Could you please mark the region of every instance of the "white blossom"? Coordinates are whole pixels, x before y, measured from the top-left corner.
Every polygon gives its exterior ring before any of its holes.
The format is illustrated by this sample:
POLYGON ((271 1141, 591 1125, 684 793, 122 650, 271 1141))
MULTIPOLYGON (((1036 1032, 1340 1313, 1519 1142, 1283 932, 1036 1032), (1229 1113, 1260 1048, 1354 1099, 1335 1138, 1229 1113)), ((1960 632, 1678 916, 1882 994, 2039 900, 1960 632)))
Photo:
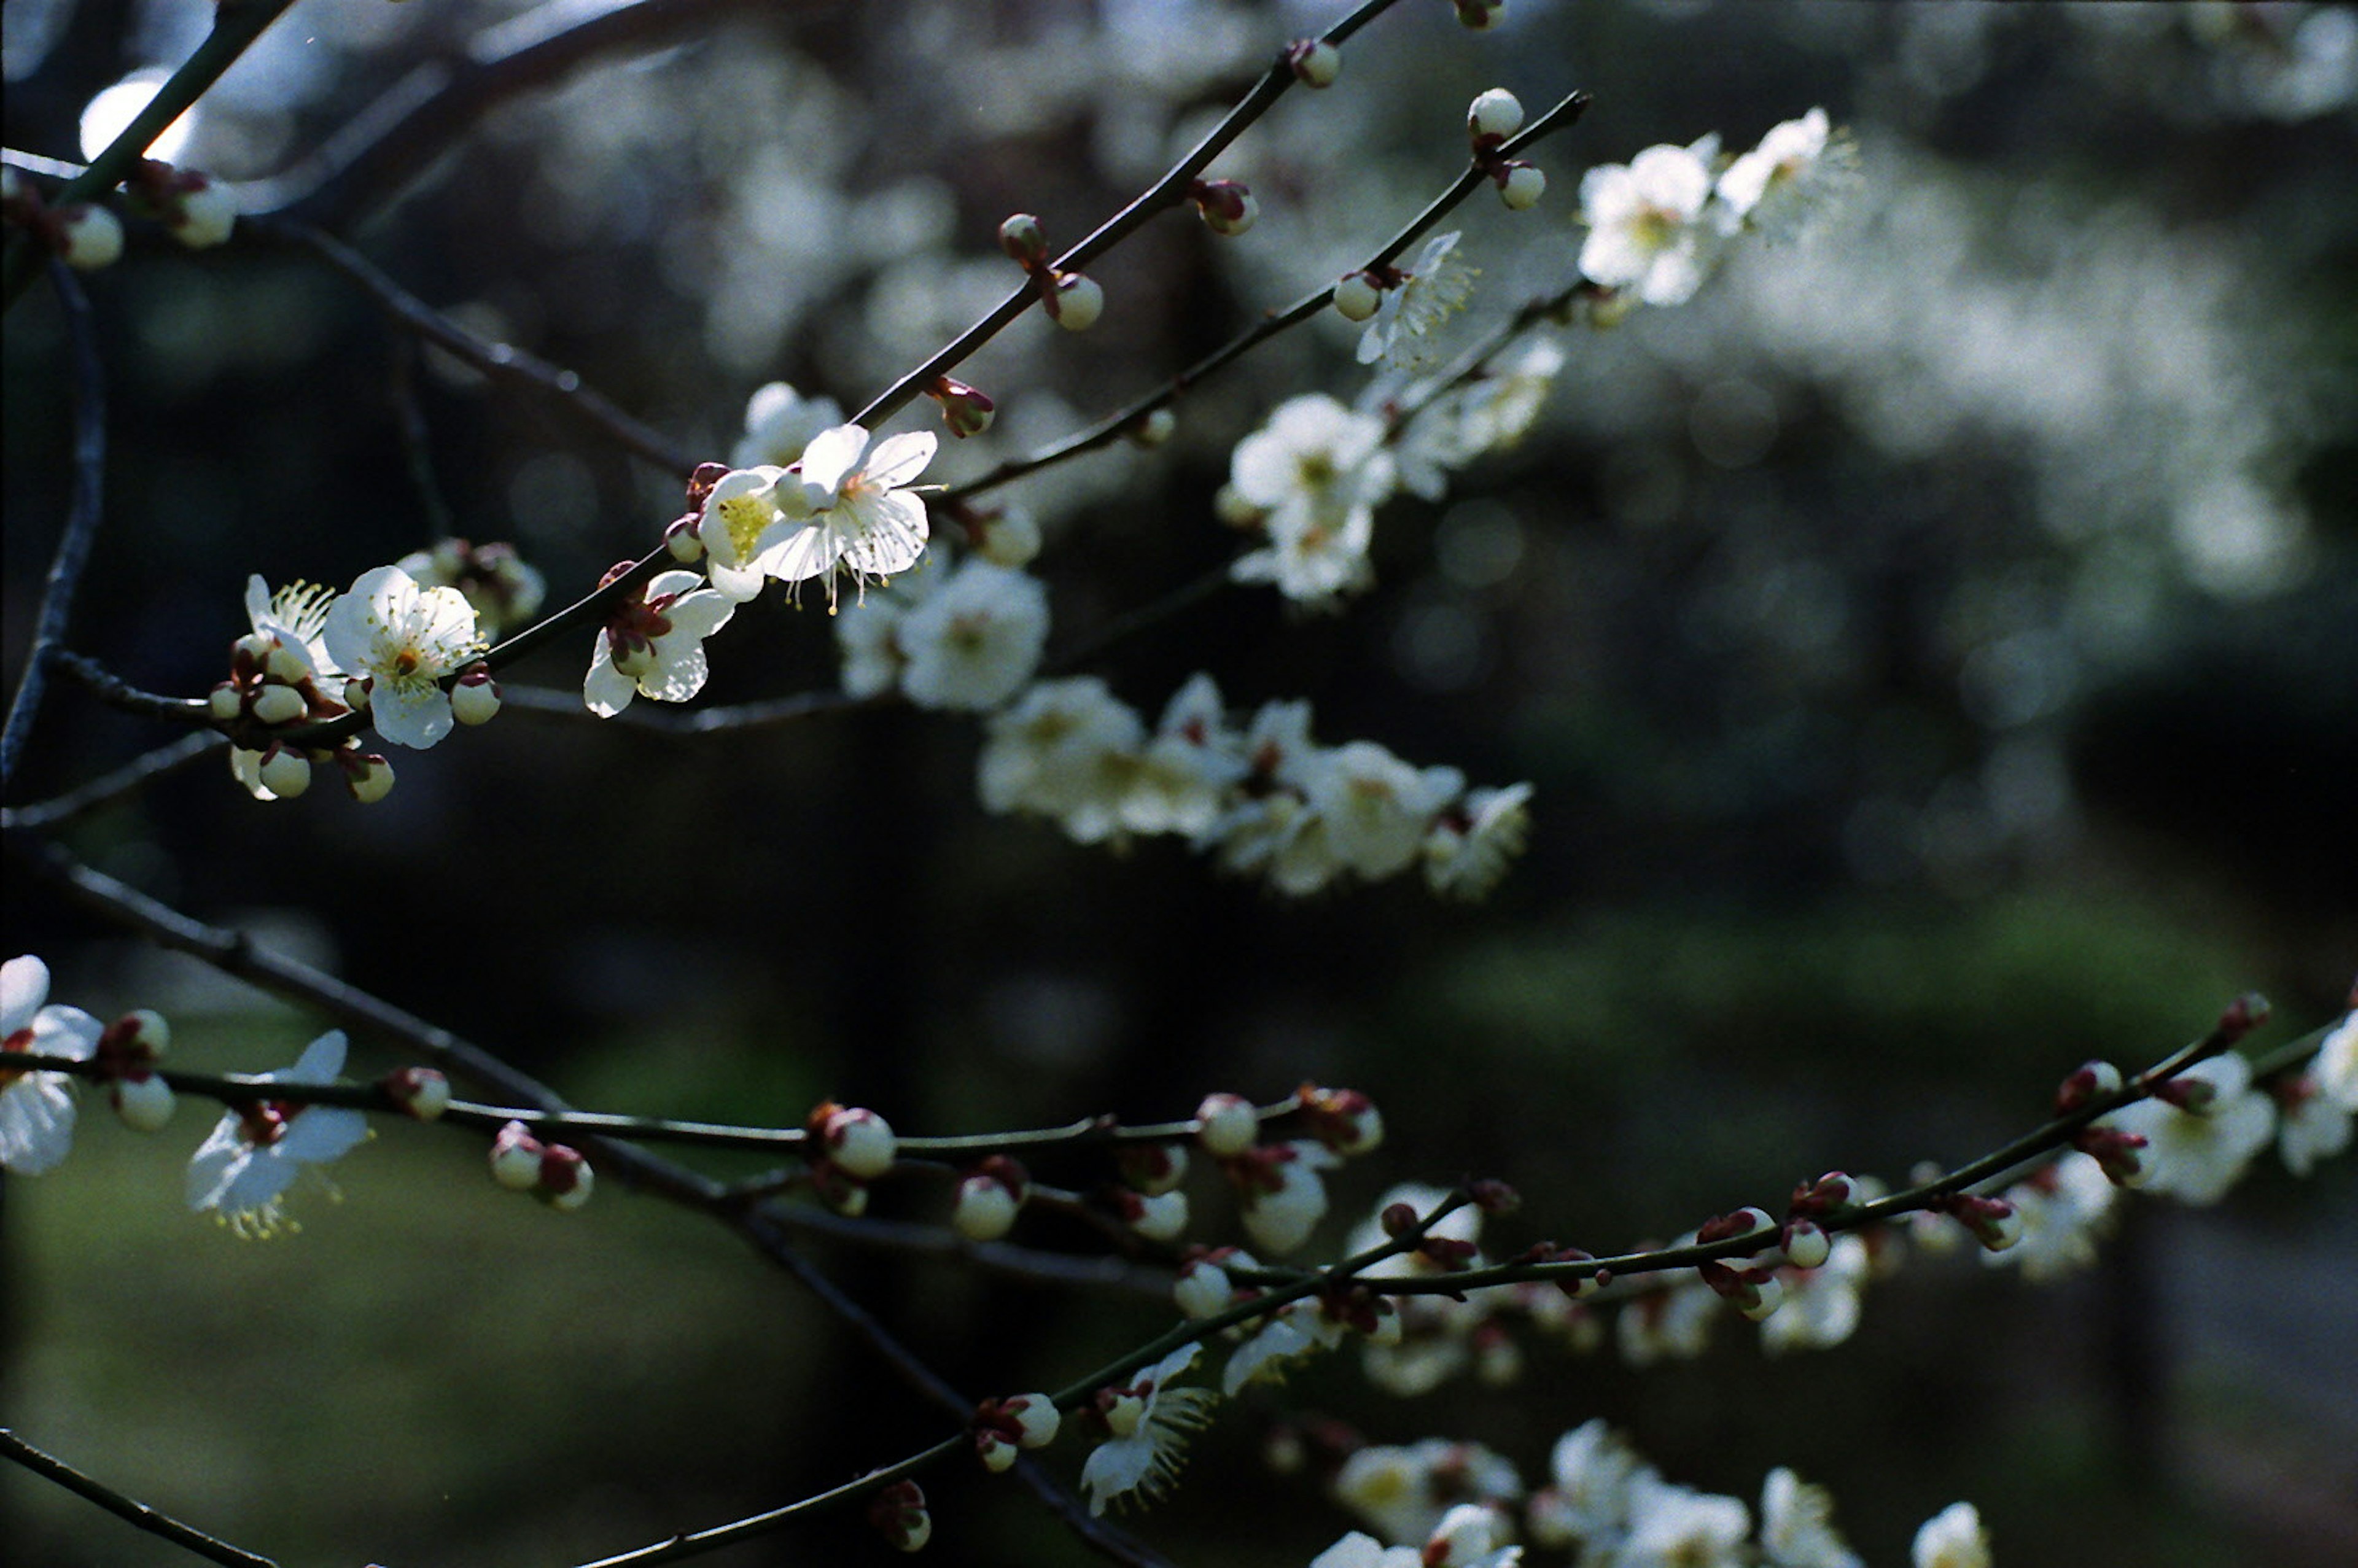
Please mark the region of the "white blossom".
POLYGON ((1812 108, 1805 116, 1773 126, 1757 147, 1736 158, 1720 176, 1716 185, 1724 227, 1746 225, 1775 237, 1795 233, 1855 171, 1855 150, 1847 140, 1833 135, 1823 108, 1812 108))
POLYGON ((1138 834, 1177 833, 1195 838, 1205 834, 1219 817, 1230 790, 1250 772, 1243 753, 1243 738, 1228 726, 1218 689, 1208 675, 1197 673, 1174 693, 1143 751, 1120 806, 1122 827, 1138 834))
POLYGON ((1863 1568, 1862 1560, 1848 1546, 1833 1524, 1833 1498, 1825 1488, 1802 1482, 1793 1470, 1780 1466, 1770 1471, 1764 1483, 1758 1542, 1764 1558, 1774 1568, 1863 1568))
POLYGON ((1704 218, 1714 186, 1705 143, 1691 148, 1662 145, 1643 150, 1628 165, 1605 165, 1588 170, 1581 188, 1582 216, 1591 230, 1579 254, 1579 270, 1590 280, 1608 287, 1631 290, 1646 305, 1667 306, 1684 302, 1700 288, 1716 235, 1704 218))
POLYGON ((1633 1490, 1640 1481, 1653 1481, 1655 1474, 1623 1436, 1598 1417, 1561 1436, 1550 1453, 1551 1485, 1533 1498, 1531 1512, 1533 1531, 1542 1543, 1560 1547, 1576 1542, 1606 1542, 1617 1538, 1627 1526, 1633 1490))
POLYGON ((1992 1568, 1992 1559, 1986 1533, 1973 1504, 1957 1501, 1920 1526, 1911 1545, 1911 1568, 1992 1568))
POLYGON ((911 701, 920 708, 979 712, 1001 706, 1030 679, 1038 664, 1050 624, 1045 589, 1035 577, 971 557, 899 620, 895 633, 903 661, 899 682, 911 701))
POLYGON ((1264 1252, 1281 1256, 1300 1248, 1326 1211, 1328 1202, 1322 1173, 1342 1163, 1329 1149, 1313 1139, 1273 1146, 1249 1155, 1268 1184, 1248 1187, 1242 1218, 1246 1231, 1264 1252))
POLYGON ((264 578, 257 574, 249 578, 244 601, 259 661, 275 676, 287 682, 341 675, 326 650, 323 634, 329 613, 336 597, 331 589, 300 581, 289 584, 272 595, 264 578))
MULTIPOLYGON (((76 1117, 75 1087, 70 1076, 56 1072, 22 1072, 0 1065, 0 1166, 16 1174, 38 1175, 56 1167, 70 1151, 76 1117)), ((38 1054, 87 1062, 95 1053, 103 1029, 98 1020, 78 1008, 46 1004, 50 977, 44 960, 27 954, 0 964, 0 1064, 10 1054, 38 1054)))
POLYGON ((1769 1354, 1809 1348, 1830 1348, 1845 1341, 1855 1330, 1860 1315, 1861 1294, 1869 1271, 1870 1255, 1866 1243, 1855 1234, 1845 1233, 1833 1238, 1825 1262, 1813 1269, 1780 1271, 1784 1290, 1782 1305, 1761 1324, 1761 1347, 1769 1354))
POLYGON ((2278 1150, 2285 1165, 2295 1175, 2307 1176, 2318 1161, 2338 1155, 2351 1145, 2353 1115, 2320 1089, 2313 1077, 2303 1077, 2293 1084, 2279 1116, 2278 1150))
POLYGON ((1150 1368, 1124 1389, 1106 1415, 1115 1435, 1093 1450, 1084 1466, 1079 1484, 1088 1496, 1092 1514, 1102 1514, 1108 1503, 1119 1499, 1158 1498, 1172 1484, 1184 1462, 1186 1439, 1209 1422, 1209 1411, 1219 1396, 1205 1388, 1172 1388, 1172 1381, 1193 1367, 1201 1348, 1191 1342, 1150 1368))
POLYGON ((330 659, 347 675, 368 679, 371 723, 386 741, 420 749, 435 745, 455 725, 449 699, 439 682, 481 654, 474 611, 461 593, 446 586, 421 589, 400 568, 388 566, 367 571, 328 610, 320 637, 330 659))
POLYGON ((1398 873, 1415 860, 1436 815, 1465 788, 1463 774, 1452 767, 1416 768, 1371 741, 1353 741, 1322 753, 1304 784, 1305 801, 1326 835, 1326 849, 1340 865, 1372 881, 1398 873))
POLYGON ((2026 1279, 2042 1281, 2094 1261, 2097 1241, 2116 1201, 2117 1190, 2093 1155, 2072 1151, 2003 1194, 2021 1220, 2021 1235, 2012 1249, 1981 1254, 1990 1267, 2018 1266, 2026 1279))
POLYGON ((698 535, 705 550, 704 567, 714 589, 732 601, 744 602, 756 597, 768 578, 779 576, 785 547, 798 531, 780 509, 773 487, 786 474, 783 467, 758 465, 724 473, 707 494, 698 526, 698 535))
MULTIPOLYGON (((268 1237, 283 1220, 281 1197, 303 1167, 335 1161, 369 1135, 364 1116, 357 1110, 283 1101, 257 1101, 228 1109, 189 1162, 186 1195, 192 1210, 212 1210, 242 1235, 268 1237)), ((291 1067, 261 1076, 265 1081, 314 1086, 332 1083, 343 1068, 347 1041, 341 1031, 330 1031, 311 1043, 291 1067)))
POLYGON ((1335 1498, 1386 1540, 1395 1543, 1425 1542, 1453 1504, 1466 1498, 1488 1502, 1509 1502, 1521 1497, 1522 1484, 1511 1463, 1479 1444, 1433 1438, 1401 1446, 1368 1445, 1353 1452, 1337 1472, 1331 1486, 1335 1498))
POLYGON ((663 571, 611 613, 608 625, 600 630, 584 687, 585 704, 600 717, 611 717, 627 708, 636 695, 668 702, 688 701, 703 688, 708 675, 708 661, 702 643, 730 621, 736 604, 695 572, 663 571))
POLYGON ((2275 1132, 2275 1108, 2267 1095, 2252 1087, 2248 1059, 2232 1052, 2194 1064, 2179 1076, 2179 1081, 2208 1088, 2210 1100, 2200 1112, 2184 1110, 2157 1097, 2139 1101, 2104 1118, 2104 1124, 2147 1139, 2147 1146, 2138 1152, 2139 1171, 2130 1184, 2195 1205, 2209 1205, 2222 1198, 2275 1132))
POLYGON ((1230 489, 1238 499, 1258 512, 1270 544, 1236 560, 1230 571, 1237 581, 1271 581, 1289 598, 1322 607, 1370 579, 1367 560, 1374 508, 1390 496, 1395 481, 1394 463, 1383 448, 1383 422, 1351 411, 1325 394, 1307 394, 1279 406, 1264 427, 1241 441, 1232 454, 1230 489))
POLYGON ((1093 676, 1036 683, 1012 705, 991 716, 979 763, 979 791, 985 808, 998 813, 1021 810, 1058 819, 1070 838, 1084 843, 1102 841, 1120 829, 1120 811, 1144 737, 1143 720, 1093 676))
POLYGON ((1740 1499, 1699 1491, 1645 1474, 1632 1481, 1628 1532, 1613 1559, 1617 1568, 1743 1568, 1750 1523, 1749 1509, 1740 1499))
POLYGON ((1503 876, 1509 862, 1522 851, 1528 837, 1530 800, 1533 785, 1524 783, 1500 789, 1479 789, 1469 792, 1457 806, 1441 814, 1422 844, 1427 884, 1435 893, 1471 901, 1485 897, 1503 876))
POLYGON ((905 488, 923 471, 936 449, 939 438, 930 431, 902 433, 873 442, 865 427, 849 423, 824 430, 806 445, 799 463, 774 481, 773 496, 783 515, 800 525, 768 571, 791 584, 824 577, 831 608, 837 601, 835 574, 838 567, 850 572, 856 581, 884 580, 914 565, 924 552, 930 527, 924 501, 905 488))
POLYGON ((2324 1038, 2309 1069, 2324 1096, 2345 1111, 2358 1113, 2358 1011, 2346 1017, 2324 1038))
POLYGON ((1430 340, 1440 325, 1466 304, 1479 271, 1467 265, 1458 252, 1459 232, 1432 236, 1398 286, 1383 290, 1374 315, 1363 331, 1356 354, 1360 364, 1382 362, 1395 367, 1419 371, 1434 362, 1438 354, 1430 340))

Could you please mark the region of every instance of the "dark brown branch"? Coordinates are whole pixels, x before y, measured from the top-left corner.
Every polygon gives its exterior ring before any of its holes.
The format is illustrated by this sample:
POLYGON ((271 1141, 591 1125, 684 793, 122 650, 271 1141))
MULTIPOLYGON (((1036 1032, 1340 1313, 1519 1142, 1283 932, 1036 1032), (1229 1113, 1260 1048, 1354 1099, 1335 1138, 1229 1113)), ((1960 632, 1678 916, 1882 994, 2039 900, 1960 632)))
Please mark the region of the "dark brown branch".
POLYGON ((234 1568, 278 1568, 275 1561, 237 1548, 107 1487, 26 1442, 5 1428, 0 1428, 0 1455, 71 1491, 144 1530, 158 1536, 199 1556, 234 1568))

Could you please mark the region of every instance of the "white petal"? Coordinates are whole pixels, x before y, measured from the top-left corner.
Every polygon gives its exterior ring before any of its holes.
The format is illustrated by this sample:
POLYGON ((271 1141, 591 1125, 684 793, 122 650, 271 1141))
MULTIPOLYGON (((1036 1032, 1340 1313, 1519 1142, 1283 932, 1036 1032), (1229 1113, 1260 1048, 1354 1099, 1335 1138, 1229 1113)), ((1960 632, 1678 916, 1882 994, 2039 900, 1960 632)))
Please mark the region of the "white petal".
POLYGON ((309 1044, 293 1066, 272 1075, 274 1081, 312 1084, 325 1084, 332 1081, 341 1074, 345 1061, 348 1044, 346 1035, 340 1030, 330 1030, 309 1044))
POLYGON ((589 709, 601 718, 611 718, 629 706, 638 691, 635 683, 616 670, 611 661, 610 648, 604 635, 600 633, 599 655, 589 670, 584 682, 584 699, 589 709))
POLYGON ((914 480, 927 465, 938 448, 938 437, 929 430, 896 434, 878 443, 861 467, 869 484, 886 487, 900 487, 914 480))
POLYGON ((46 999, 50 978, 46 962, 36 956, 25 955, 0 964, 0 1035, 11 1034, 29 1024, 46 999))
POLYGON ((430 680, 396 684, 380 680, 372 691, 370 719, 377 732, 388 741, 416 749, 431 748, 455 726, 448 694, 430 680))
POLYGON ((368 1137, 367 1120, 362 1112, 343 1108, 314 1107, 297 1113, 287 1124, 278 1143, 274 1146, 275 1152, 283 1160, 314 1163, 329 1162, 340 1157, 368 1137))

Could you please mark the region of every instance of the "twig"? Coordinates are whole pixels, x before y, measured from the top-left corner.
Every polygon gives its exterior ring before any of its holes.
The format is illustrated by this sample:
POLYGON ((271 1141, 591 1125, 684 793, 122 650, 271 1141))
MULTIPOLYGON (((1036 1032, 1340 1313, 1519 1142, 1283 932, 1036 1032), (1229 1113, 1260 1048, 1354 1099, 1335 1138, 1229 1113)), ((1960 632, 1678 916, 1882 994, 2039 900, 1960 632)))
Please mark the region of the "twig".
MULTIPOLYGON (((219 79, 293 0, 220 0, 209 35, 105 149, 56 194, 53 204, 59 206, 91 199, 109 189, 127 177, 151 144, 219 79)), ((0 308, 12 307, 31 281, 39 242, 27 232, 11 234, 0 272, 0 308)))
POLYGON ((12 1431, 0 1427, 0 1455, 11 1459, 36 1474, 68 1489, 138 1527, 208 1560, 235 1568, 278 1568, 275 1561, 229 1544, 103 1485, 16 1436, 12 1431))
POLYGON ((49 268, 66 321, 73 389, 72 482, 67 519, 49 572, 23 676, 0 731, 0 792, 11 779, 45 693, 48 668, 62 644, 81 577, 87 565, 103 510, 105 428, 103 376, 88 299, 70 269, 52 257, 49 268))
POLYGON ((143 717, 191 725, 211 725, 213 721, 207 703, 202 699, 175 697, 141 689, 120 677, 92 658, 52 646, 46 661, 50 667, 72 676, 106 705, 143 717))
POLYGON ((493 342, 471 332, 410 293, 350 245, 315 226, 291 219, 247 218, 243 227, 308 249, 362 287, 394 322, 469 363, 494 381, 524 387, 558 400, 579 418, 637 457, 685 479, 698 460, 583 383, 579 374, 512 345, 493 342))
MULTIPOLYGON (((1281 55, 1249 91, 1208 134, 1154 184, 1052 264, 1057 272, 1076 271, 1126 238, 1156 214, 1186 200, 1187 189, 1214 158, 1272 106, 1297 80, 1287 59, 1281 55)), ((1025 311, 1040 294, 1028 279, 998 306, 917 368, 907 373, 853 416, 853 423, 873 429, 944 374, 968 359, 1025 311)), ((1321 36, 1325 42, 1338 46, 1398 0, 1367 0, 1321 36)))
POLYGON ((65 794, 25 806, 0 810, 0 829, 43 829, 90 812, 136 792, 153 781, 222 749, 228 744, 226 738, 215 732, 196 732, 149 752, 65 794))
MULTIPOLYGON (((945 503, 961 502, 1114 441, 1155 410, 1174 403, 1197 384, 1270 339, 1314 317, 1332 302, 1335 287, 1329 283, 1263 319, 1152 391, 1080 431, 944 492, 945 503)), ((1487 178, 1482 164, 1473 163, 1365 264, 1365 271, 1385 266, 1433 227, 1487 178)), ((1496 157, 1509 157, 1547 135, 1575 123, 1592 99, 1585 91, 1570 93, 1497 152, 1496 157)))

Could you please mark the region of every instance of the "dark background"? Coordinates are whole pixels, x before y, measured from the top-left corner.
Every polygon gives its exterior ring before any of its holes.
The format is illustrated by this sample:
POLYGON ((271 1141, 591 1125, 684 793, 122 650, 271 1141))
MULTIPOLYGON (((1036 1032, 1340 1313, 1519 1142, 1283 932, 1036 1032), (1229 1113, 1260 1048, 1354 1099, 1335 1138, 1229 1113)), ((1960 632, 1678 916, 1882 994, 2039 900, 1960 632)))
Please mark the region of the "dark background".
MULTIPOLYGON (((1418 0, 1355 39, 1336 88, 1292 93, 1214 168, 1253 183, 1262 221, 1233 243, 1172 214, 1097 266, 1109 307, 1087 336, 1022 319, 964 372, 1005 414, 927 476, 956 480, 1104 412, 1367 254, 1458 167, 1461 104, 1501 82, 1534 111, 1577 85, 1597 103, 1537 155, 1553 184, 1538 212, 1464 208, 1481 319, 1572 278, 1580 170, 1719 129, 1733 152, 1817 103, 1857 139, 1862 181, 1814 237, 1744 250, 1693 304, 1566 337, 1570 362, 1531 438, 1378 520, 1377 590, 1330 618, 1238 588, 1164 622, 1088 666, 1149 715, 1199 668, 1237 705, 1309 697, 1319 733, 1537 788, 1531 851, 1485 905, 1444 906, 1406 882, 1290 903, 1160 840, 1109 853, 976 804, 974 722, 891 707, 697 741, 522 709, 396 763, 392 797, 257 806, 210 763, 74 826, 78 854, 201 917, 254 927, 605 1109, 787 1124, 830 1093, 925 1132, 1184 1115, 1208 1088, 1276 1097, 1304 1078, 1362 1087, 1390 1111, 1390 1142, 1340 1178, 1330 1240, 1392 1180, 1496 1174, 1527 1195, 1498 1249, 1547 1234, 1609 1250, 1841 1169, 1963 1160, 2036 1121, 2057 1078, 2091 1054, 2137 1066, 2194 1035, 2237 990, 2266 990, 2293 1034, 2339 1008, 2353 968, 2358 589, 2353 556, 2353 59, 2325 7, 1528 4, 1487 37, 1418 0)), ((298 1188, 299 1237, 244 1247, 179 1210, 178 1148, 211 1120, 194 1103, 159 1142, 128 1138, 91 1101, 72 1162, 5 1191, 0 1408, 25 1436, 227 1538, 288 1561, 569 1563, 779 1504, 937 1437, 938 1421, 719 1229, 617 1189, 564 1218, 490 1190, 467 1136, 392 1130, 335 1167, 343 1205, 298 1188)), ((1017 208, 1066 244, 1149 180, 1322 7, 1011 4, 702 7, 692 20, 514 98, 395 180, 346 179, 307 208, 431 305, 565 366, 700 455, 726 456, 748 393, 778 376, 855 406, 990 306, 1012 278, 990 235, 1017 208)), ((1300 1563, 1349 1526, 1309 1478, 1270 1476, 1252 1436, 1281 1407, 1335 1412, 1377 1441, 1476 1437, 1539 1476, 1555 1434, 1604 1413, 1674 1479, 1752 1498, 1773 1464, 1832 1486, 1855 1545, 1879 1563, 1953 1498, 1978 1502, 2006 1564, 2342 1563, 2357 1544, 2350 1176, 2291 1182, 2270 1156, 2217 1212, 2136 1204, 2096 1271, 2050 1287, 1935 1257, 1876 1287, 1843 1350, 1765 1361, 1733 1318, 1703 1360, 1639 1374, 1534 1342, 1520 1385, 1381 1400, 1341 1356, 1224 1417, 1145 1533, 1187 1562, 1300 1563)), ((90 287, 109 362, 108 511, 71 642, 146 688, 196 694, 219 679, 247 573, 342 583, 445 533, 515 540, 567 601, 678 511, 678 486, 543 400, 416 349, 314 257, 254 238, 191 256, 148 231, 90 287)), ((1040 515, 1059 645, 1232 555, 1210 508, 1234 442, 1295 391, 1361 387, 1340 322, 1285 337, 1189 397, 1170 447, 1094 457, 1010 492, 1040 515)), ((454 58, 514 7, 308 4, 284 19, 200 116, 188 162, 268 185, 421 60, 454 58)), ((1163 1325, 1154 1303, 1086 1299, 882 1254, 824 1252, 827 1264, 965 1390, 1058 1385, 1163 1325)), ((246 1071, 287 1062, 319 1023, 122 941, 11 868, 7 947, 49 958, 59 1000, 169 1012, 181 1066, 246 1071)), ((203 6, 11 5, 6 143, 70 157, 81 105, 127 70, 184 54, 203 6)), ((55 302, 36 291, 7 319, 6 604, 12 687, 65 497, 66 378, 55 302)), ((713 704, 832 686, 827 619, 770 598, 714 641, 713 704)), ((1008 1487, 929 1483, 948 1561, 1083 1561, 1086 1553, 1008 1487)), ((57 691, 13 804, 49 795, 169 737, 57 691)), ((171 1551, 13 1473, 0 1511, 44 1563, 174 1562, 171 1551)), ((714 1561, 869 1560, 858 1525, 830 1520, 714 1561)), ((588 636, 510 683, 577 688, 588 636)), ((937 1217, 941 1193, 913 1181, 880 1211, 937 1217)), ((1198 1185, 1199 1234, 1220 1235, 1227 1200, 1198 1185)))

